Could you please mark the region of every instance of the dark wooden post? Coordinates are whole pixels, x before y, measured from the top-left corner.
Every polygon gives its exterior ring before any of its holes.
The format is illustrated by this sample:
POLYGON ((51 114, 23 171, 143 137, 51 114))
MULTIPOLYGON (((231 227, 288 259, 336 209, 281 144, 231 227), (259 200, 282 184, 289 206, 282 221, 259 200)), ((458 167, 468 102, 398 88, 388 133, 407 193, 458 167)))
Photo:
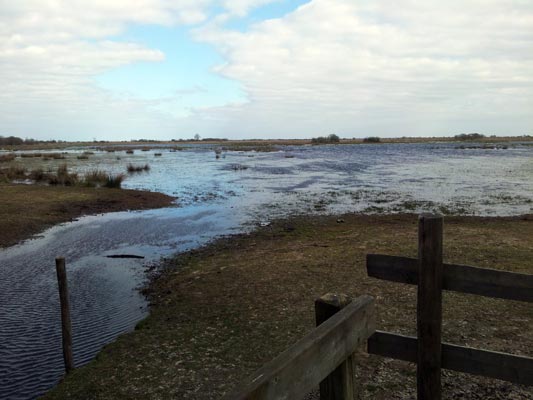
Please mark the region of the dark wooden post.
POLYGON ((417 319, 418 345, 417 364, 417 391, 419 400, 441 400, 441 337, 442 315, 442 273, 443 267, 442 256, 443 234, 443 221, 442 216, 425 214, 419 216, 419 242, 418 253, 419 259, 418 282, 417 319))
MULTIPOLYGON (((355 358, 351 355, 327 377, 320 383, 320 400, 355 400, 355 385, 354 381, 355 363, 355 358)), ((345 295, 337 295, 329 293, 315 300, 315 307, 316 325, 318 326, 346 306, 351 303, 351 298, 345 295)))
POLYGON ((74 367, 72 349, 72 334, 69 303, 67 281, 65 262, 65 258, 56 258, 56 269, 58 282, 61 311, 62 333, 63 359, 64 357, 65 368, 67 375, 74 367))

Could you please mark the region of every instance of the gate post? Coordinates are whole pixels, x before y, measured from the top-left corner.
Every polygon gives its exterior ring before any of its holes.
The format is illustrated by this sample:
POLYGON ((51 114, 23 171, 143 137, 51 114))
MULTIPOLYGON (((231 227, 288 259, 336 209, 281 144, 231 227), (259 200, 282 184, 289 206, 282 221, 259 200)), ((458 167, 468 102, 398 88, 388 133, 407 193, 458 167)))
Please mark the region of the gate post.
POLYGON ((443 218, 439 215, 423 214, 419 216, 418 249, 418 257, 419 261, 418 274, 417 321, 418 350, 417 357, 417 400, 441 400, 441 339, 442 317, 442 277, 443 267, 442 256, 443 234, 443 218))
MULTIPOLYGON (((355 384, 354 380, 355 364, 355 358, 351 355, 320 383, 320 400, 355 400, 355 384)), ((315 300, 315 309, 316 325, 318 326, 346 306, 351 303, 352 299, 345 295, 337 295, 329 293, 315 300)))

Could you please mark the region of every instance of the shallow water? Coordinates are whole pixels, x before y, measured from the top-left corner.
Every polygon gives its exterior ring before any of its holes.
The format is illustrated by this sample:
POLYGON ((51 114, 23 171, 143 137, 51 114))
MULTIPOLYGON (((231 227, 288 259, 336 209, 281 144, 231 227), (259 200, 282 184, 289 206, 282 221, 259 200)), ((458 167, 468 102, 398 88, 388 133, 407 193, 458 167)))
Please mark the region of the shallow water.
POLYGON ((133 328, 147 313, 146 302, 135 289, 144 281, 146 267, 163 256, 198 246, 220 235, 238 232, 273 218, 298 213, 435 211, 475 215, 513 215, 533 212, 533 147, 517 144, 506 150, 459 149, 449 144, 322 146, 290 147, 278 152, 224 152, 218 160, 212 148, 200 147, 174 152, 163 148, 161 157, 154 157, 154 151, 137 151, 133 154, 98 152, 87 160, 76 160, 77 151, 68 151, 67 160, 17 159, 15 163, 54 168, 65 160, 72 169, 82 172, 96 168, 124 173, 126 163, 150 164, 151 171, 129 175, 123 186, 127 188, 155 190, 178 197, 178 207, 138 212, 117 213, 88 217, 52 228, 37 239, 0 251, 0 398, 28 399, 43 393, 60 379, 63 370, 60 333, 60 319, 54 261, 55 256, 66 256, 72 310, 75 364, 79 366, 89 361, 103 345, 133 328), (109 259, 105 255, 126 253, 145 256, 145 260, 109 259))

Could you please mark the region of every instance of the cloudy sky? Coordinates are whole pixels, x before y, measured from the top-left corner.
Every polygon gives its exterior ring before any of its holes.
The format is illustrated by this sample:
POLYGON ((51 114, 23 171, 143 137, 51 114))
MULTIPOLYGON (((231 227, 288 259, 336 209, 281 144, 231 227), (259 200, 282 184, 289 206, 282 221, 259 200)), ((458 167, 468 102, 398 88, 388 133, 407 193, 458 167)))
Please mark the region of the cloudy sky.
POLYGON ((447 136, 465 132, 505 135, 533 134, 533 0, 451 0, 445 1, 341 0, 0 0, 0 135, 73 140, 152 138, 189 138, 197 133, 204 137, 249 138, 302 138, 335 133, 342 137, 447 136))

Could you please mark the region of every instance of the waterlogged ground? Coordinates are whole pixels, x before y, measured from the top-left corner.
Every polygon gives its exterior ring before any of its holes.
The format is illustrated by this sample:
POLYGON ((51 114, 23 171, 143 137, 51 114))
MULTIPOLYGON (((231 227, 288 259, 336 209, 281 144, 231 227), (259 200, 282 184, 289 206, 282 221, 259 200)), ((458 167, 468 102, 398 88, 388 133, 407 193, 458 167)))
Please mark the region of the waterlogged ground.
POLYGON ((110 214, 83 218, 78 221, 53 228, 39 238, 0 252, 0 398, 26 399, 35 397, 54 385, 62 375, 59 312, 54 266, 54 257, 66 256, 72 303, 75 361, 78 366, 91 359, 103 345, 134 326, 147 313, 145 301, 135 289, 144 281, 146 270, 162 256, 198 246, 220 235, 235 233, 289 214, 353 212, 377 213, 438 211, 445 214, 488 215, 513 215, 531 213, 533 206, 533 147, 514 143, 506 149, 461 149, 458 144, 407 144, 286 147, 274 152, 222 151, 217 159, 213 147, 195 146, 179 151, 166 148, 127 154, 123 151, 98 152, 80 160, 81 150, 69 150, 61 160, 45 160, 41 157, 19 158, 6 164, 53 170, 65 162, 73 170, 81 173, 95 169, 123 173, 127 164, 150 165, 150 171, 128 175, 123 187, 158 191, 178 197, 176 207, 151 211, 110 214), (105 258, 112 254, 132 254, 145 256, 144 260, 105 258))

